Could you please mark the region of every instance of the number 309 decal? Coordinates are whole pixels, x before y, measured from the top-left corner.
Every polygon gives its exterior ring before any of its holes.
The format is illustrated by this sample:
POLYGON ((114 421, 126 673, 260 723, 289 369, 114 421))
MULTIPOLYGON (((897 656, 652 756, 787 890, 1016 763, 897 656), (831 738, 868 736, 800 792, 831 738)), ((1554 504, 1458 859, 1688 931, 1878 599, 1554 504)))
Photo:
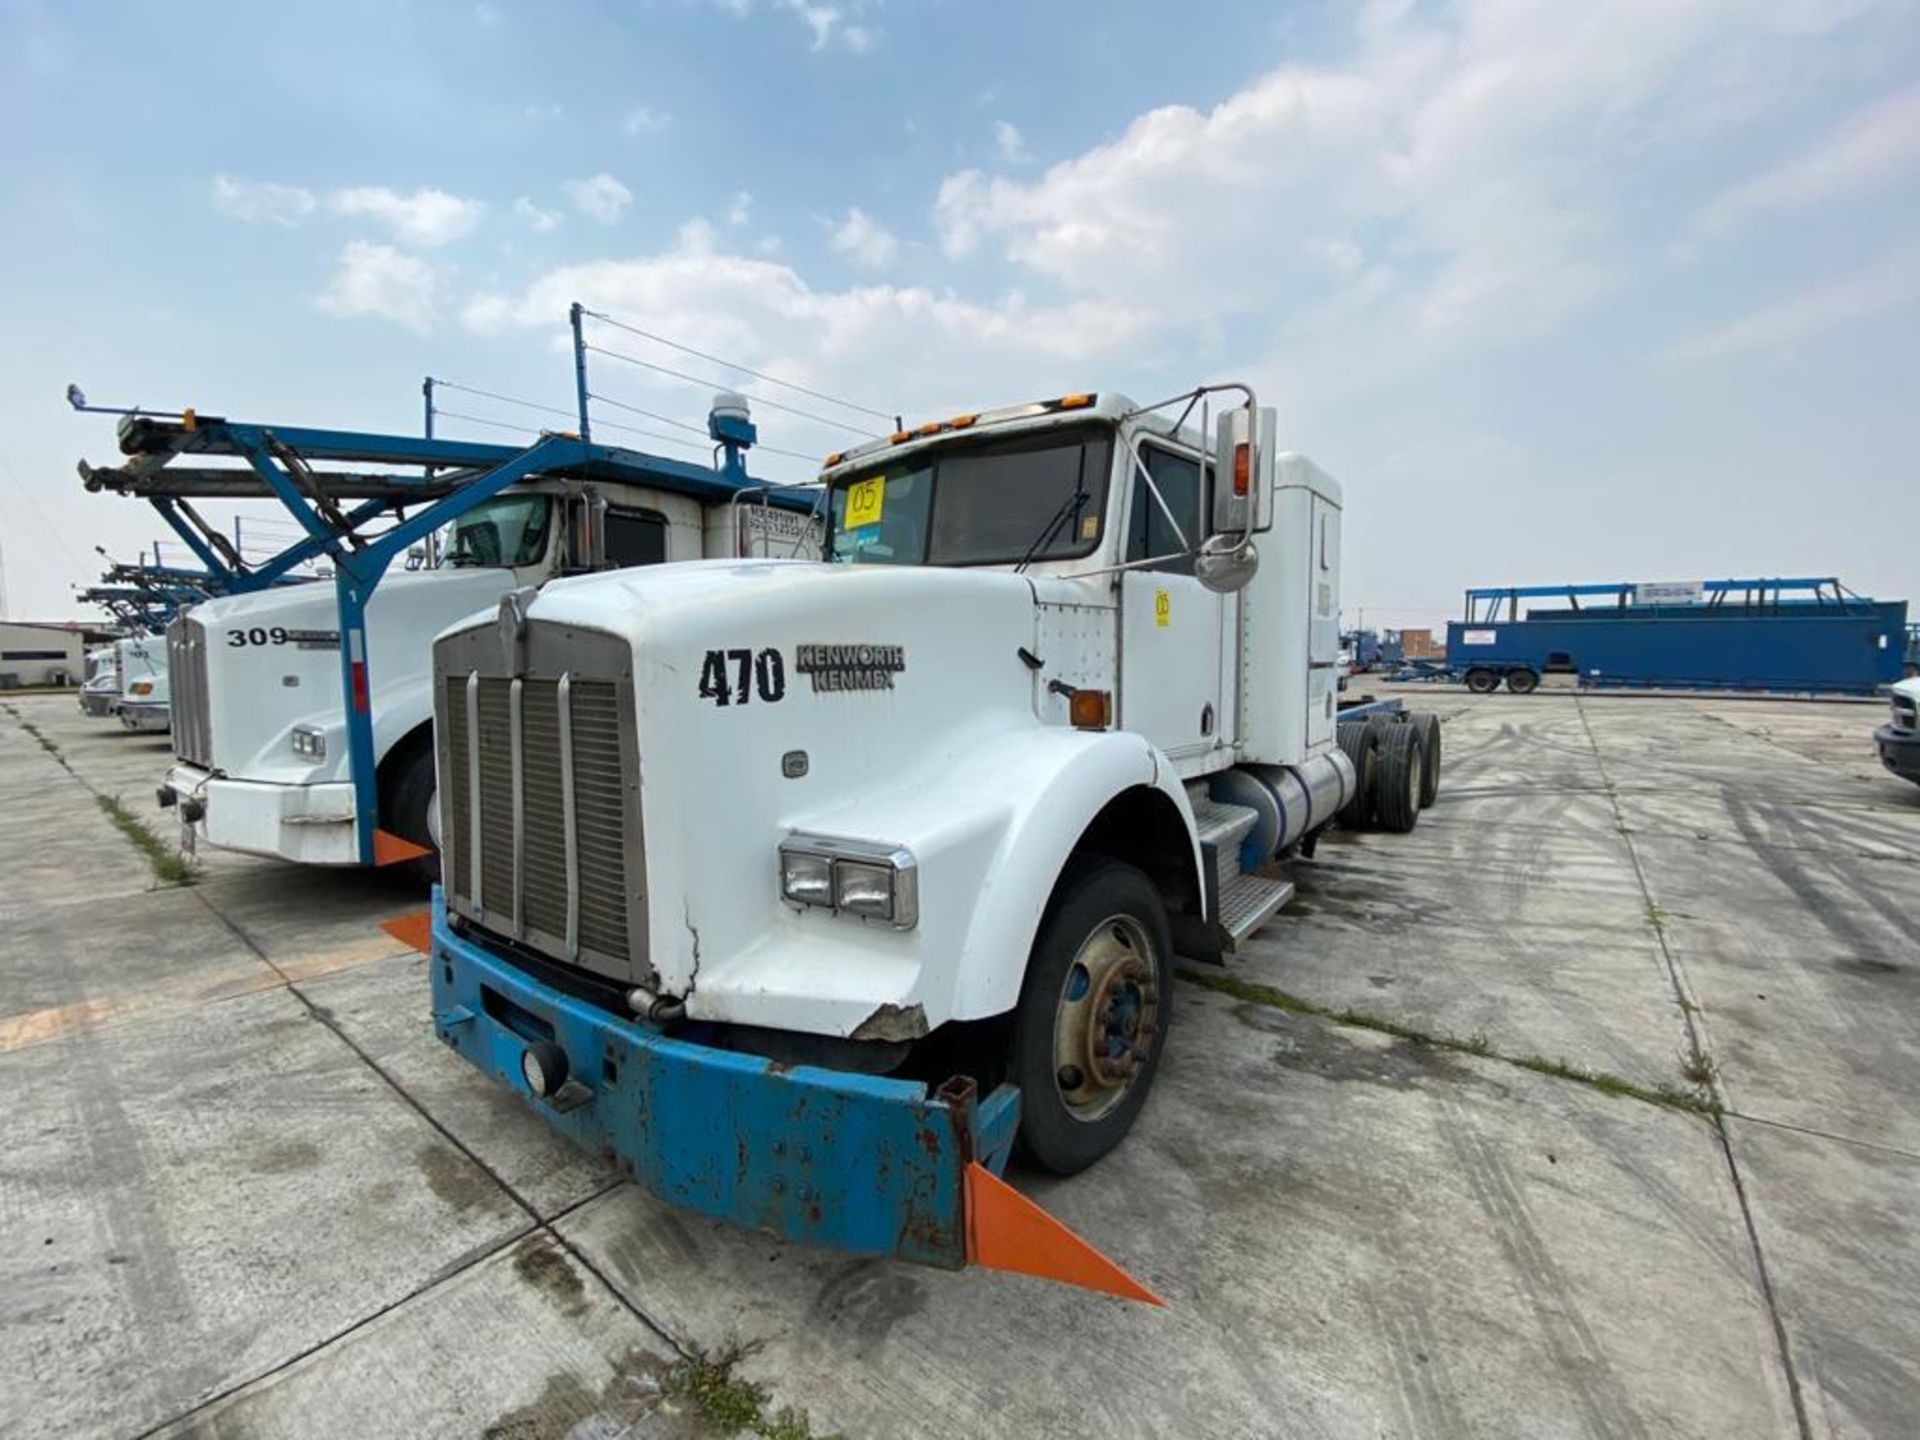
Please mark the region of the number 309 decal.
POLYGON ((246 630, 230 629, 225 632, 228 646, 237 648, 246 646, 283 645, 289 642, 289 632, 283 627, 276 626, 270 628, 254 627, 246 630))
POLYGON ((776 703, 784 698, 786 687, 784 661, 779 649, 768 647, 755 652, 745 648, 707 650, 700 674, 698 694, 718 706, 748 703, 755 692, 763 702, 776 703))

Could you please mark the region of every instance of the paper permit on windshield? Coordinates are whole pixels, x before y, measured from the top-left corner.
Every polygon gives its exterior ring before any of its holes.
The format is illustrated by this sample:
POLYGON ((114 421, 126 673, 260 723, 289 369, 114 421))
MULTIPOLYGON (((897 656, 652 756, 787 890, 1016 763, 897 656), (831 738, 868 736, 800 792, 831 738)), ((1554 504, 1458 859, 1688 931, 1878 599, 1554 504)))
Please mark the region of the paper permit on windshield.
POLYGON ((871 479, 855 483, 848 488, 844 520, 845 529, 854 530, 877 524, 881 520, 884 506, 885 476, 876 476, 871 479))

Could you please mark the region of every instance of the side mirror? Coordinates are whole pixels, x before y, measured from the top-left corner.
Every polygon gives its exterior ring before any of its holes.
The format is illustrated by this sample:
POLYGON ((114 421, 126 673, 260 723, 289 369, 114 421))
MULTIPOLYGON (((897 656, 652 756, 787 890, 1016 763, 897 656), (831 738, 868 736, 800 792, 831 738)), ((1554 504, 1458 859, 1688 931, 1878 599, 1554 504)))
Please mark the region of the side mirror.
POLYGON ((1244 588, 1258 571, 1259 554, 1252 541, 1237 533, 1222 533, 1209 537, 1195 554, 1194 575, 1205 588, 1216 593, 1234 593, 1244 588))
POLYGON ((1256 413, 1243 406, 1225 412, 1218 418, 1214 454, 1214 531, 1244 536, 1271 528, 1277 446, 1277 414, 1273 408, 1260 408, 1256 413))

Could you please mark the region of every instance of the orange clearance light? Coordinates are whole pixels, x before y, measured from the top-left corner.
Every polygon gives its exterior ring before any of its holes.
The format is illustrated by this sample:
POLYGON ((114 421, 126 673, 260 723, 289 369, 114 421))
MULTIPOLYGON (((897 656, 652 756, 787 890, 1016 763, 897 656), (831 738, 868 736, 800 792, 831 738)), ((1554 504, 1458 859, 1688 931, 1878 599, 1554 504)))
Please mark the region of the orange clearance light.
POLYGON ((900 444, 912 438, 912 431, 903 429, 893 432, 889 437, 889 444, 900 444))
POLYGON ((1251 446, 1245 442, 1235 445, 1233 468, 1233 492, 1236 497, 1244 498, 1249 494, 1251 474, 1251 446))
POLYGON ((1060 397, 1055 403, 1056 408, 1063 410, 1071 410, 1090 407, 1095 403, 1096 395, 1089 393, 1078 393, 1060 397))
POLYGON ((968 428, 974 425, 978 418, 977 414, 970 413, 956 416, 946 422, 949 428, 958 430, 968 428))
POLYGON ((915 434, 922 437, 929 436, 939 433, 943 427, 942 422, 927 422, 915 430, 915 434))
POLYGON ((843 452, 835 452, 827 456, 823 463, 823 468, 831 468, 840 464, 845 457, 843 452))
POLYGON ((1071 725, 1076 728, 1096 730, 1106 729, 1110 725, 1112 713, 1111 693, 1103 690, 1075 689, 1069 699, 1069 717, 1071 725))

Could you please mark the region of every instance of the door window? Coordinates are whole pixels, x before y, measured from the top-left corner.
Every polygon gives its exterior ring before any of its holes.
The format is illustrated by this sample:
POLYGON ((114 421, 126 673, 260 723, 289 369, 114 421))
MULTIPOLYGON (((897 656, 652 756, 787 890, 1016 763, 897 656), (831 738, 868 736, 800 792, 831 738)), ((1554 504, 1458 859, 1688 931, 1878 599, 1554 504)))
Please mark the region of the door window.
POLYGON ((1184 545, 1136 467, 1133 471, 1126 561, 1136 562, 1169 556, 1146 568, 1189 575, 1193 573, 1192 548, 1205 538, 1203 517, 1211 513, 1204 494, 1210 473, 1203 479, 1198 460, 1150 445, 1142 447, 1141 457, 1167 509, 1173 515, 1185 537, 1184 545))

